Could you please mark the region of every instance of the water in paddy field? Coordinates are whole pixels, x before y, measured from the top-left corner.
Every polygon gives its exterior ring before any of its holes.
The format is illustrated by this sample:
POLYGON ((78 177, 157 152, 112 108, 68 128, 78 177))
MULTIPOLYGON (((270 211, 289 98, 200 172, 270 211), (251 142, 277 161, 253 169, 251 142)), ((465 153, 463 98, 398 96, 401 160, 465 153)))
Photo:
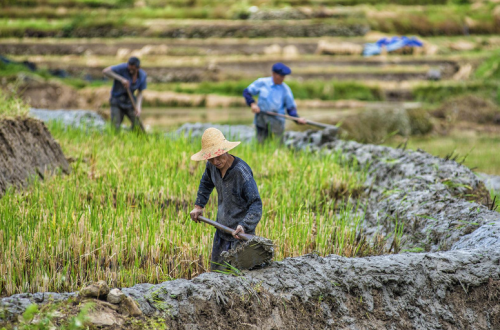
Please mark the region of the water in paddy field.
MULTIPOLYGON (((163 128, 169 130, 180 126, 185 123, 193 123, 197 122, 204 123, 229 124, 236 125, 251 125, 253 122, 254 115, 249 108, 176 108, 144 108, 141 117, 144 124, 156 128, 163 128)), ((375 108, 385 109, 394 108, 411 108, 415 104, 410 102, 405 103, 393 102, 371 102, 377 104, 368 104, 362 107, 354 108, 316 109, 317 108, 301 109, 298 110, 300 116, 304 117, 310 120, 328 123, 329 124, 335 123, 341 120, 346 116, 356 114, 363 111, 369 111, 375 108)), ((307 126, 301 127, 290 121, 287 121, 287 129, 301 130, 307 126)))
POLYGON ((185 123, 190 123, 199 122, 204 123, 233 124, 246 124, 251 125, 253 121, 253 115, 249 108, 144 108, 141 117, 144 124, 152 127, 170 129, 180 126, 185 123))

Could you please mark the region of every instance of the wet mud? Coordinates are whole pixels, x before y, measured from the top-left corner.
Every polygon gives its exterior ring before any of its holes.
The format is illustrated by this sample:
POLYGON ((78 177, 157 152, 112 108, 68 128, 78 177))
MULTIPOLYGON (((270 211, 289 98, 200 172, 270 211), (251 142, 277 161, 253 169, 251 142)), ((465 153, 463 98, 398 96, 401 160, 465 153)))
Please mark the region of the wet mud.
POLYGON ((221 256, 225 262, 238 269, 246 270, 255 268, 257 266, 262 266, 270 263, 274 256, 274 248, 272 240, 257 236, 254 236, 252 239, 242 244, 231 250, 222 252, 221 256))
MULTIPOLYGON (((321 257, 313 254, 284 260, 258 270, 244 271, 236 276, 214 273, 205 273, 192 280, 173 280, 156 285, 140 284, 122 291, 135 300, 146 317, 162 317, 166 326, 172 329, 471 329, 500 329, 500 213, 491 210, 483 203, 486 190, 483 182, 469 169, 452 160, 441 159, 419 150, 413 151, 339 140, 327 131, 287 132, 285 145, 308 152, 340 153, 346 162, 355 161, 368 169, 365 199, 361 202, 366 206, 364 232, 368 235, 385 235, 395 254, 361 258, 348 258, 332 255, 321 257), (402 240, 395 245, 392 235, 401 224, 403 232, 402 240)), ((24 294, 2 299, 1 303, 8 316, 18 313, 30 303, 44 304, 35 298, 41 296, 24 294)), ((202 132, 206 128, 199 124, 196 128, 202 132)), ((56 298, 64 299, 59 293, 56 298)))
POLYGON ((43 179, 48 175, 53 174, 58 168, 64 173, 69 173, 69 165, 63 153, 59 144, 54 140, 46 127, 41 121, 31 118, 18 119, 6 119, 0 120, 0 197, 4 195, 7 189, 14 187, 20 188, 28 185, 29 181, 35 178, 43 179))

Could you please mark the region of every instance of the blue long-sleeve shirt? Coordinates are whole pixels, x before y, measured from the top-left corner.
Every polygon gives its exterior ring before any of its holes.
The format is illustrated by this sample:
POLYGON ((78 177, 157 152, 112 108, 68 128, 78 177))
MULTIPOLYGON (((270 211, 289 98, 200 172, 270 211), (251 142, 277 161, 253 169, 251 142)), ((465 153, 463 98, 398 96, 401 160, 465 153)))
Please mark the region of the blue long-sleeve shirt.
MULTIPOLYGON (((112 71, 128 80, 130 84, 130 90, 132 94, 137 90, 142 91, 147 88, 147 75, 145 71, 141 69, 139 69, 137 78, 135 83, 133 83, 133 79, 128 70, 128 63, 122 63, 111 67, 112 71)), ((111 97, 119 97, 123 95, 127 95, 127 92, 125 88, 122 83, 116 80, 113 80, 113 86, 111 92, 111 97)))
MULTIPOLYGON (((244 161, 237 157, 233 156, 234 160, 232 165, 227 171, 223 179, 221 173, 216 167, 207 161, 205 171, 201 179, 195 204, 204 208, 215 186, 218 194, 218 203, 217 222, 234 229, 240 224, 247 234, 255 234, 255 229, 262 216, 262 203, 259 192, 250 167, 244 161)), ((219 235, 225 240, 230 241, 237 241, 232 235, 219 231, 219 235)))
MULTIPOLYGON (((268 77, 264 78, 259 78, 251 84, 244 90, 243 95, 248 106, 255 101, 253 96, 258 95, 259 97, 257 104, 262 111, 267 111, 285 114, 285 109, 289 116, 299 117, 298 116, 296 105, 293 94, 289 86, 284 81, 281 85, 274 84, 273 77, 268 77)), ((284 122, 284 118, 279 118, 280 121, 284 122)))

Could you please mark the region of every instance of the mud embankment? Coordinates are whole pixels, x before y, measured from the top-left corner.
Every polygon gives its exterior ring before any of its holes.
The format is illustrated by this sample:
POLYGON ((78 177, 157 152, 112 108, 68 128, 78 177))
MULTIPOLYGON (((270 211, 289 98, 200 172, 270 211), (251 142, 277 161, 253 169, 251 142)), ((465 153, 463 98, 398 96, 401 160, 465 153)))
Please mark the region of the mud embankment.
MULTIPOLYGON (((484 204, 485 185, 467 168, 453 161, 441 159, 419 151, 409 151, 334 139, 328 131, 312 132, 287 132, 286 144, 294 148, 326 153, 339 152, 347 162, 355 161, 368 168, 365 196, 362 203, 366 208, 364 229, 367 235, 384 234, 394 250, 424 251, 420 253, 405 253, 363 258, 345 258, 333 255, 322 257, 311 255, 287 259, 260 270, 245 272, 238 277, 206 272, 192 280, 175 280, 156 285, 142 284, 121 290, 137 302, 145 316, 136 322, 141 322, 150 317, 161 317, 163 323, 172 329, 374 329, 500 329, 500 213, 492 211, 484 204), (393 234, 398 228, 402 228, 403 234, 401 241, 395 242, 393 234)), ((50 294, 24 294, 2 299, 2 304, 8 313, 18 313, 30 303, 42 304, 50 300, 50 294)), ((55 299, 65 299, 67 295, 54 294, 55 299)), ((205 127, 198 125, 194 129, 201 132, 205 127)))
POLYGON ((54 140, 44 124, 40 121, 30 118, 22 119, 0 119, 0 197, 4 195, 9 186, 22 187, 26 186, 31 178, 36 177, 43 179, 47 175, 59 168, 65 173, 69 173, 69 165, 58 143, 54 140))
MULTIPOLYGON (((348 66, 378 68, 394 65, 410 68, 417 66, 436 66, 440 69, 441 79, 451 79, 459 68, 458 64, 452 61, 430 60, 423 60, 397 61, 374 59, 351 61, 332 58, 320 60, 307 60, 287 59, 287 64, 294 68, 294 80, 310 80, 314 79, 331 80, 360 80, 392 81, 415 80, 428 80, 427 71, 423 70, 415 72, 394 71, 380 72, 341 72, 331 72, 327 70, 318 70, 318 68, 325 67, 331 68, 335 67, 340 68, 348 66)), ((251 79, 269 75, 272 66, 277 60, 273 60, 242 62, 232 62, 216 61, 203 65, 193 64, 192 66, 182 65, 162 66, 145 68, 151 82, 157 83, 168 82, 187 82, 222 81, 229 79, 239 80, 244 78, 251 79)), ((63 70, 72 76, 79 77, 83 76, 95 79, 102 79, 102 71, 105 66, 85 66, 72 64, 69 59, 64 62, 36 62, 53 70, 63 70)))

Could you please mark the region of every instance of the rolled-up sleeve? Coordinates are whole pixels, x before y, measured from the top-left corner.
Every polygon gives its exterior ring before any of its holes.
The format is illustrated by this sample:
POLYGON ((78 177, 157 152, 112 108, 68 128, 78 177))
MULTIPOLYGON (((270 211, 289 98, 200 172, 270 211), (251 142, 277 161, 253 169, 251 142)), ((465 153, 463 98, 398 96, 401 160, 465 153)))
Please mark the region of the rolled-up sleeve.
POLYGON ((201 178, 196 200, 195 205, 197 205, 204 208, 208 201, 211 193, 213 190, 215 186, 211 179, 210 171, 207 164, 205 171, 201 178))
POLYGON ((242 197, 246 202, 248 206, 248 211, 242 222, 239 224, 244 228, 245 232, 250 232, 254 231, 262 216, 262 203, 255 180, 251 178, 244 183, 242 191, 242 197))
POLYGON ((286 86, 285 99, 285 107, 289 116, 298 117, 297 109, 293 94, 291 90, 288 86, 286 86))

